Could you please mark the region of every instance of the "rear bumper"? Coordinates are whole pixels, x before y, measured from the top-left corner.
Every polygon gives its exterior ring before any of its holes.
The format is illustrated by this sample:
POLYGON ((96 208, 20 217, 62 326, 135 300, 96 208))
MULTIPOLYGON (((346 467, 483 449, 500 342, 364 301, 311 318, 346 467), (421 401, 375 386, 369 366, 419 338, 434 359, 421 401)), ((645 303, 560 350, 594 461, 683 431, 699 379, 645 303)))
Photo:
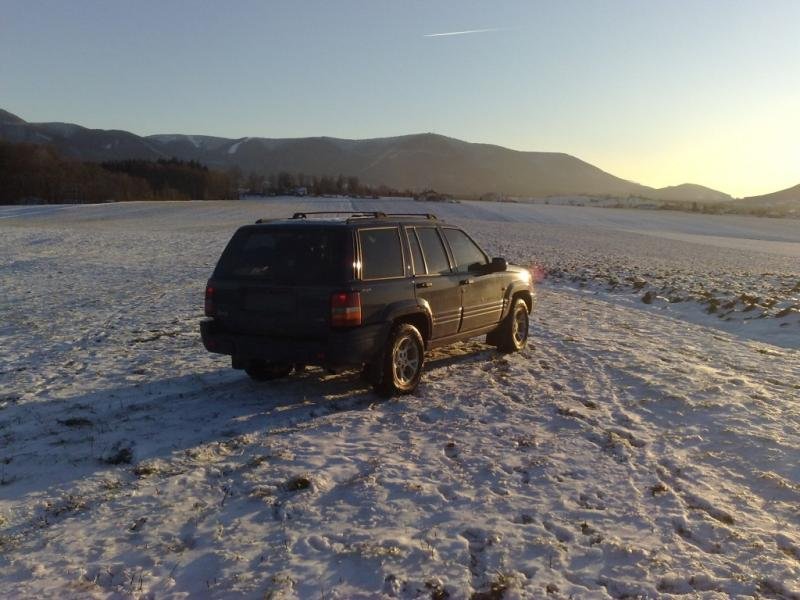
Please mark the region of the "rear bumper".
POLYGON ((200 331, 204 346, 209 352, 234 356, 238 360, 244 362, 254 359, 274 362, 297 363, 335 367, 357 366, 371 361, 379 355, 388 333, 383 325, 371 325, 338 331, 332 330, 326 339, 310 340, 247 335, 222 331, 215 319, 203 319, 200 324, 200 331))

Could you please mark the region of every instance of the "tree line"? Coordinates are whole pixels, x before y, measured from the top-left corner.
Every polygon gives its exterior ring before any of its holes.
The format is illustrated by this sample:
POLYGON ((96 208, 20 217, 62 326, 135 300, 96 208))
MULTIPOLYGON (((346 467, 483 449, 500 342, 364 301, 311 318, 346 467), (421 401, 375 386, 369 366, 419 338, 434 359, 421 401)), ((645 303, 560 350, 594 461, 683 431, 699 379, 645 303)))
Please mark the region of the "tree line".
POLYGON ((228 199, 236 197, 235 181, 227 172, 213 170, 194 160, 186 161, 172 158, 170 159, 159 159, 155 161, 134 159, 102 162, 101 166, 109 172, 128 176, 146 181, 151 189, 153 199, 203 200, 216 199, 228 199))
POLYGON ((409 190, 398 190, 385 185, 370 185, 362 183, 357 176, 348 176, 340 174, 336 176, 328 175, 308 175, 304 173, 292 173, 285 170, 267 175, 251 173, 241 181, 246 193, 272 196, 283 195, 296 195, 300 193, 314 196, 337 195, 343 195, 369 197, 413 196, 413 192, 409 190))
POLYGON ((54 146, 28 143, 16 143, 0 140, 0 204, 59 203, 89 203, 140 200, 234 199, 242 194, 281 195, 345 195, 366 197, 413 196, 410 190, 401 191, 384 185, 365 185, 355 176, 312 175, 282 171, 266 175, 251 173, 245 176, 235 167, 224 171, 212 169, 194 160, 185 161, 174 158, 153 160, 133 159, 95 163, 62 156, 54 146))
POLYGON ((0 140, 0 204, 52 203, 94 203, 111 201, 185 199, 215 199, 236 198, 237 191, 234 179, 226 172, 212 170, 194 161, 187 162, 175 159, 110 161, 98 164, 64 157, 52 146, 27 143, 16 143, 0 140))

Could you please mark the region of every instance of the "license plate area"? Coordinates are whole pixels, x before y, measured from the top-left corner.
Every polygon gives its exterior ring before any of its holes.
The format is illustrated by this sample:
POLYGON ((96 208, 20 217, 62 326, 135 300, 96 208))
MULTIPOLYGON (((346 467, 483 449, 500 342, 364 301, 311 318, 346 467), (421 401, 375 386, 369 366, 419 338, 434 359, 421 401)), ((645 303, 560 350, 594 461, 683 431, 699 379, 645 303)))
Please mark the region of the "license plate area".
POLYGON ((268 290, 251 290, 246 292, 244 299, 244 307, 246 311, 257 312, 268 312, 274 314, 286 314, 294 312, 295 308, 295 298, 293 293, 288 291, 268 290))

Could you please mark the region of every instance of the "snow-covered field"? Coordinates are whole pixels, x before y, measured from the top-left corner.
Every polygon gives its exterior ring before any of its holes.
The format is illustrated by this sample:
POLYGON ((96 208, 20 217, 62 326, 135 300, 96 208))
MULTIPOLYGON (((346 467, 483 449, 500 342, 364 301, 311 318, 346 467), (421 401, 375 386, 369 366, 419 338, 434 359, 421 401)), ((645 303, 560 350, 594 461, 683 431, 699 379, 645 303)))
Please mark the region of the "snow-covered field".
POLYGON ((58 207, 0 207, 0 597, 497 598, 800 597, 800 324, 793 307, 800 303, 800 234, 794 221, 536 205, 285 199, 247 202, 151 203, 58 207), (329 375, 317 370, 272 384, 256 384, 202 349, 197 332, 204 284, 222 247, 236 226, 256 218, 316 209, 429 210, 467 227, 491 252, 548 271, 532 321, 532 344, 520 355, 501 356, 477 340, 432 354, 417 394, 383 402, 353 374, 329 375))

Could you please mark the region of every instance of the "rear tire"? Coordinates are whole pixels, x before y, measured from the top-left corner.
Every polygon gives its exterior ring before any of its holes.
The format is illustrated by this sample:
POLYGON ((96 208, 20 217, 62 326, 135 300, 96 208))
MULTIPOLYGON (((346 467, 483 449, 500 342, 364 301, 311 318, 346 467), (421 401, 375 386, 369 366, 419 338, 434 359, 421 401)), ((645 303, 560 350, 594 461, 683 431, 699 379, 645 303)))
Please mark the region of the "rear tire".
POLYGON ((258 382, 271 381, 288 376, 293 367, 291 364, 273 363, 269 363, 265 361, 252 361, 245 367, 245 371, 251 379, 258 382))
POLYGON ((372 365, 366 371, 373 376, 373 386, 376 392, 385 397, 412 393, 417 387, 421 377, 424 360, 424 345, 422 337, 418 329, 409 323, 402 323, 393 327, 385 346, 379 369, 372 365))
POLYGON ((524 300, 520 298, 516 298, 513 302, 509 313, 497 329, 491 334, 498 350, 503 353, 508 353, 517 352, 523 349, 526 345, 529 332, 529 314, 527 305, 524 300))

